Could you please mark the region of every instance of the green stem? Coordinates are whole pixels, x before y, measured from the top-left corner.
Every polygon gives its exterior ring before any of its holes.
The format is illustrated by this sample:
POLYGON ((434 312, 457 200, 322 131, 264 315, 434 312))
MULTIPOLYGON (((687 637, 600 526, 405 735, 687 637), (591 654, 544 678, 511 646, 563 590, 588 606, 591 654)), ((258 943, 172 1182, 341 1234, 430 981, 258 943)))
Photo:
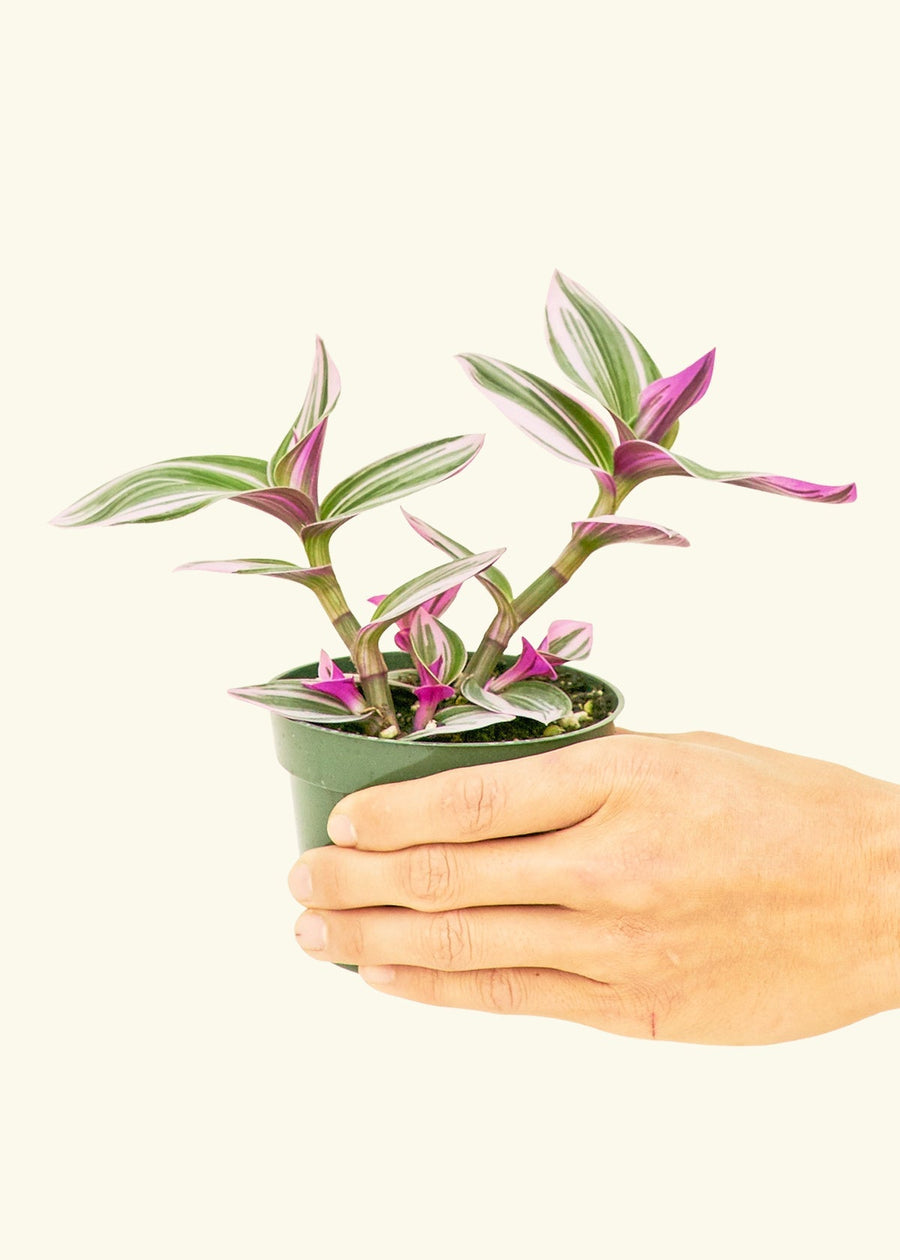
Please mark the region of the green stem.
POLYGON ((356 670, 360 673, 360 685, 366 700, 377 710, 366 722, 366 734, 375 735, 398 724, 387 679, 387 665, 376 643, 369 649, 368 658, 369 669, 363 674, 357 659, 360 623, 350 609, 332 566, 330 551, 330 536, 319 533, 304 544, 310 564, 315 567, 327 567, 330 571, 313 588, 322 606, 345 645, 356 670))
POLYGON ((566 584, 591 552, 573 539, 563 550, 554 562, 512 602, 513 616, 512 620, 495 617, 473 657, 466 672, 467 677, 484 686, 516 630, 554 594, 566 584))

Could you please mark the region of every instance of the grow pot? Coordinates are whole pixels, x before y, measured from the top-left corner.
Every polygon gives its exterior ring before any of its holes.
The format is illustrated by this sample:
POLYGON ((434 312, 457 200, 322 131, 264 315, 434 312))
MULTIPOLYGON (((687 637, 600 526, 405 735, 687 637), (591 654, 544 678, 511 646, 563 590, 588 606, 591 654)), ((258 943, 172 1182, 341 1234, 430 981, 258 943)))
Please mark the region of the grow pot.
MULTIPOLYGON (((454 768, 494 763, 533 755, 614 733, 614 722, 624 705, 622 694, 607 681, 567 666, 566 670, 593 690, 601 688, 615 700, 611 712, 596 722, 562 734, 523 739, 480 740, 476 742, 453 742, 445 737, 432 740, 386 740, 349 732, 332 726, 320 726, 272 714, 277 758, 290 777, 300 852, 331 843, 325 829, 330 812, 344 796, 365 787, 424 777, 454 768)), ((398 651, 383 654, 390 670, 409 668, 409 656, 398 651)), ((317 662, 285 672, 281 678, 317 678, 317 662)), ((354 663, 347 656, 334 661, 344 672, 353 673, 354 663)), ((512 664, 516 657, 504 657, 503 666, 512 664)), ((505 726, 497 725, 498 734, 505 726)))

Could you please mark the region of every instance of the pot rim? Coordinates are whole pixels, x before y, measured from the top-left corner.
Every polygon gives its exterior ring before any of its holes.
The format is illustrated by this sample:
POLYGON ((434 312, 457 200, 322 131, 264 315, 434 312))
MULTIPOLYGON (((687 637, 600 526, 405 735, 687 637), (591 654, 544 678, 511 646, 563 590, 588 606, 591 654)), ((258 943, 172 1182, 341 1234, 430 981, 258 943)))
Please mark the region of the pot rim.
MULTIPOLYGON (((412 741, 398 740, 384 740, 379 737, 341 730, 335 726, 323 725, 280 715, 283 721, 332 736, 353 741, 357 746, 361 740, 381 747, 390 746, 401 748, 458 748, 463 746, 486 749, 494 747, 512 748, 525 746, 536 749, 548 750, 571 741, 573 737, 596 731, 600 728, 613 726, 624 707, 625 699, 619 688, 604 678, 572 665, 564 667, 601 685, 616 697, 615 708, 598 722, 556 735, 540 736, 530 739, 463 741, 455 743, 440 737, 431 740, 423 739, 412 741)), ((318 670, 316 661, 279 673, 272 681, 301 677, 301 670, 318 670)), ((382 654, 389 668, 399 668, 409 659, 407 654, 397 651, 389 651, 382 654)), ((340 669, 353 666, 352 658, 345 656, 331 658, 340 669)), ((500 659, 505 663, 513 663, 518 657, 506 654, 500 659)))

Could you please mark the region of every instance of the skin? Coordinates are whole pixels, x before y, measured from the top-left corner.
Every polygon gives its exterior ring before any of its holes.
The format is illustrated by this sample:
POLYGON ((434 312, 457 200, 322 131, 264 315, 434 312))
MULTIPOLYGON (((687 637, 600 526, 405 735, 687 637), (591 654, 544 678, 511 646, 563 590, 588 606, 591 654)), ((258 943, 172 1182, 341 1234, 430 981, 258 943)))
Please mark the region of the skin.
POLYGON ((813 1036, 900 1005, 900 788, 844 768, 707 733, 652 735, 621 733, 528 758, 359 791, 341 801, 328 822, 332 844, 307 852, 290 871, 290 888, 307 910, 295 925, 298 942, 313 958, 360 965, 360 976, 383 992, 430 1004, 566 1019, 622 1035, 711 1044, 763 1044, 813 1036))

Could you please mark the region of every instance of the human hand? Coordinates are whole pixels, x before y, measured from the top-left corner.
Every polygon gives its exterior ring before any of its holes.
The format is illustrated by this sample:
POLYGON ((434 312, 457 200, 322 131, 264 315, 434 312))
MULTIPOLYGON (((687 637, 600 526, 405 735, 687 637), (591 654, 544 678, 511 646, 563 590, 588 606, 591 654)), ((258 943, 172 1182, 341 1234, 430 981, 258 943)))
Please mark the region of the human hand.
POLYGON ((290 889, 309 910, 297 922, 297 940, 313 957, 360 965, 360 976, 386 992, 426 1003, 561 1018, 625 1035, 717 1044, 758 1044, 811 1036, 900 1004, 900 788, 833 765, 705 733, 652 737, 628 733, 580 743, 546 754, 363 790, 343 799, 328 822, 334 844, 309 851, 291 869, 290 889))

